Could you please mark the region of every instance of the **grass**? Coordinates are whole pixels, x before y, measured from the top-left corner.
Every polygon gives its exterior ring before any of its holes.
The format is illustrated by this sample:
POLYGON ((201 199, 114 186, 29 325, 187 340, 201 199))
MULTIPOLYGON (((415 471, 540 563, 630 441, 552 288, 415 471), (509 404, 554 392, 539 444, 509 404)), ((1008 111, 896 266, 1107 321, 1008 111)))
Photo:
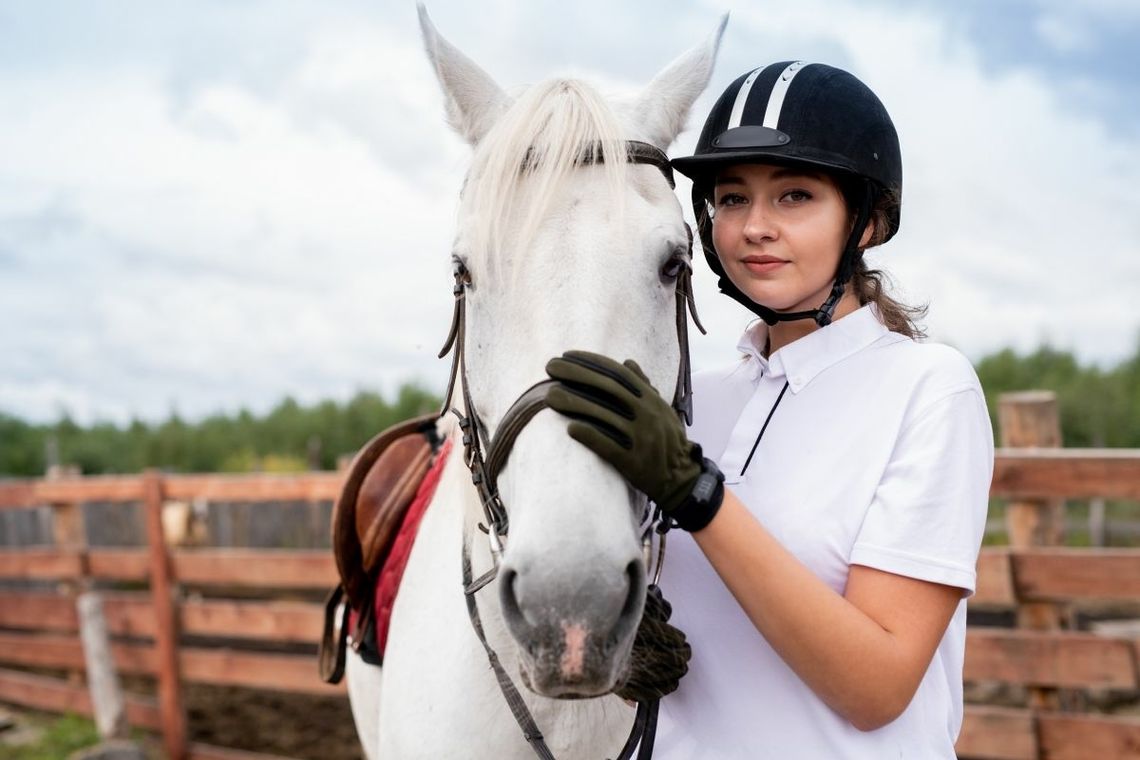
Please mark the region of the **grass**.
POLYGON ((0 743, 0 760, 61 760, 76 750, 95 745, 99 742, 99 735, 92 721, 75 715, 55 716, 33 716, 24 712, 21 720, 35 726, 39 732, 38 740, 28 744, 11 745, 0 743))
MULTIPOLYGON (((1135 525, 1140 522, 1140 502, 1108 500, 1105 505, 1106 547, 1140 547, 1140 532, 1135 525)), ((1086 501, 1071 500, 1066 502, 1065 513, 1067 527, 1063 546, 1084 548, 1092 546, 1088 522, 1091 505, 1086 501)), ((983 546, 1000 546, 1009 545, 1003 519, 1006 511, 1007 499, 990 499, 988 518, 991 524, 983 539, 983 546)))
MULTIPOLYGON (((24 709, 5 703, 0 708, 5 713, 15 718, 17 727, 5 732, 0 732, 0 760, 64 760, 73 752, 99 744, 101 740, 94 723, 91 719, 73 714, 61 715, 24 709), (28 741, 12 741, 13 733, 21 736, 28 741)), ((136 728, 131 730, 130 739, 143 750, 147 757, 156 760, 162 757, 158 743, 145 731, 136 728)))

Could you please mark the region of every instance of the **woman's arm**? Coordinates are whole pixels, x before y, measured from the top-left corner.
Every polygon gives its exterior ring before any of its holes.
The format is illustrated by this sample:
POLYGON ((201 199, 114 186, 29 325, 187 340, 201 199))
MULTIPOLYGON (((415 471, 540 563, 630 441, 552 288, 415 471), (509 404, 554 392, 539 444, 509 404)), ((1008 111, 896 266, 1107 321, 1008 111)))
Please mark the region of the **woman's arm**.
POLYGON ((959 588, 927 582, 853 564, 844 595, 840 596, 776 541, 728 489, 721 508, 708 527, 693 534, 695 540, 754 625, 795 673, 829 706, 861 730, 874 730, 894 720, 908 706, 963 595, 959 588))
MULTIPOLYGON (((585 352, 569 352, 547 364, 547 371, 556 382, 546 393, 549 407, 572 418, 567 433, 605 459, 681 526, 688 529, 757 629, 805 683, 830 706, 858 728, 870 731, 894 720, 910 702, 962 597, 962 588, 915 579, 852 564, 844 596, 835 592, 775 540, 732 493, 726 490, 719 508, 693 507, 694 489, 702 470, 698 449, 688 440, 674 410, 654 390, 636 364, 585 352)), ((900 471, 892 478, 887 472, 861 530, 879 543, 856 544, 852 557, 903 544, 921 544, 929 534, 949 534, 961 543, 975 523, 947 518, 946 504, 984 502, 990 475, 984 456, 990 439, 984 405, 980 393, 945 397, 967 399, 970 415, 951 414, 949 405, 930 406, 907 430, 909 440, 892 466, 900 471), (947 418, 963 424, 944 424, 947 418)), ((972 574, 963 567, 946 577, 972 582, 972 574)), ((976 522, 978 542, 983 521, 976 522)))

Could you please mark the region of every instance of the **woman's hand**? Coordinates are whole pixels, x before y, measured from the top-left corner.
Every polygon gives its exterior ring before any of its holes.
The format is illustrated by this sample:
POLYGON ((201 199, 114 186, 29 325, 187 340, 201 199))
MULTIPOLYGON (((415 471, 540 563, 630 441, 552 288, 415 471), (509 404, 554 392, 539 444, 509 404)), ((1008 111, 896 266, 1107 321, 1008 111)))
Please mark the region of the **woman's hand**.
POLYGON ((580 351, 570 351, 547 363, 546 371, 557 383, 547 391, 546 401, 551 408, 571 418, 568 430, 570 436, 589 448, 618 470, 631 484, 649 497, 683 529, 698 530, 707 525, 718 507, 723 489, 714 464, 702 458, 700 447, 688 440, 678 414, 659 394, 636 363, 630 359, 621 364, 603 355, 580 351))

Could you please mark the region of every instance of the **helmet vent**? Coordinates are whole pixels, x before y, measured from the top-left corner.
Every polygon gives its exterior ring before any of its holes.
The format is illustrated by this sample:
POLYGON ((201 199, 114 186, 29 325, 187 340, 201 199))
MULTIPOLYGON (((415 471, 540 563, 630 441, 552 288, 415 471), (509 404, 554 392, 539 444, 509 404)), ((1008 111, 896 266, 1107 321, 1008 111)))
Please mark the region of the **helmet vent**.
POLYGON ((796 75, 810 64, 798 60, 788 65, 777 80, 770 94, 762 126, 773 129, 777 128, 784 101, 791 84, 796 75))

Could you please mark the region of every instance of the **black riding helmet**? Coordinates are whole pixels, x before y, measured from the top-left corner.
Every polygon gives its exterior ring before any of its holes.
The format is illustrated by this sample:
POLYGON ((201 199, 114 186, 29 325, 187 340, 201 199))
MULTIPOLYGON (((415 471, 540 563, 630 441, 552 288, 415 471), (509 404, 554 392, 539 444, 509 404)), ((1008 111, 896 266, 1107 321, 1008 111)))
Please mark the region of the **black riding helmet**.
MULTIPOLYGON (((812 317, 821 327, 828 323, 861 254, 858 245, 874 205, 882 193, 890 189, 901 201, 902 169, 898 137, 892 121, 880 100, 867 86, 848 72, 823 64, 787 61, 758 68, 739 77, 720 96, 707 118, 692 156, 673 159, 672 167, 693 180, 692 202, 706 259, 719 278, 719 289, 770 323, 812 317), (832 291, 820 309, 782 314, 755 302, 737 288, 727 276, 713 246, 710 220, 706 207, 717 171, 728 165, 748 162, 807 165, 853 181, 846 184, 858 189, 846 199, 856 213, 856 221, 840 259, 832 291)), ((893 236, 899 227, 899 205, 892 207, 884 241, 893 236)))

